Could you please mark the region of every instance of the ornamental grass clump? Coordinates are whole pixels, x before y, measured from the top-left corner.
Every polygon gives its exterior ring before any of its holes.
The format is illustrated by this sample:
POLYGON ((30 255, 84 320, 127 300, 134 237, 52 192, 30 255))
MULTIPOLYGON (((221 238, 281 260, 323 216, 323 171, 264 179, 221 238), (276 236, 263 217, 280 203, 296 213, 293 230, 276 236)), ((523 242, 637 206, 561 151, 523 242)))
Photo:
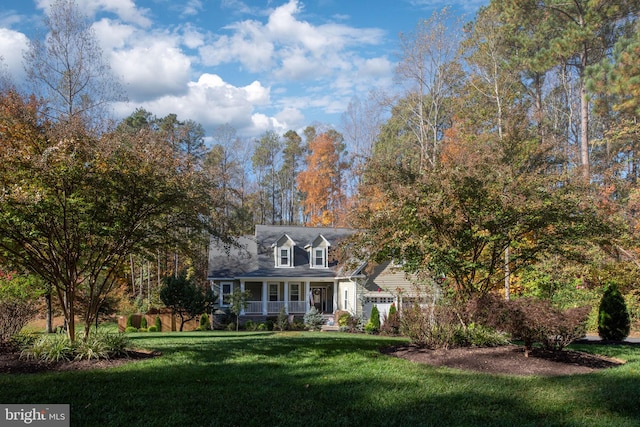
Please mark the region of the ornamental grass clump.
POLYGON ((125 334, 103 333, 97 332, 89 337, 86 341, 81 339, 77 339, 72 342, 67 335, 60 334, 50 335, 45 335, 26 347, 21 353, 21 357, 47 363, 61 362, 75 360, 90 360, 107 359, 126 356, 128 355, 127 348, 131 345, 128 338, 125 334))

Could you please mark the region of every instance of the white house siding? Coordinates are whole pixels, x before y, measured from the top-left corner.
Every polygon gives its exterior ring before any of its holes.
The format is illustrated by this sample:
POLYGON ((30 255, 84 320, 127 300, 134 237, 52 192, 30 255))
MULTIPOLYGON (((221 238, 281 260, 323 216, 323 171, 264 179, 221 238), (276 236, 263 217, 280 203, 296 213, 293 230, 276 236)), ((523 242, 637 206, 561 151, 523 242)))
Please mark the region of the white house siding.
POLYGON ((348 281, 342 281, 338 283, 337 287, 338 291, 337 298, 337 306, 339 310, 344 310, 349 312, 354 316, 357 312, 358 303, 357 298, 357 290, 356 283, 350 280, 348 281))

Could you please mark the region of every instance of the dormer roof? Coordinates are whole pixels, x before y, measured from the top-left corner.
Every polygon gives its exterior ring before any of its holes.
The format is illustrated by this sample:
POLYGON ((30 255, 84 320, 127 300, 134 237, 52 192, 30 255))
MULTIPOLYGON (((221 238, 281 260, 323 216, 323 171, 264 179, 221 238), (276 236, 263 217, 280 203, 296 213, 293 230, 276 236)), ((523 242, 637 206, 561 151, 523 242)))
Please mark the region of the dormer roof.
POLYGON ((296 244, 294 240, 289 236, 285 233, 283 233, 271 246, 272 248, 277 247, 281 247, 285 246, 290 247, 296 246, 296 244))
POLYGON ((318 234, 315 239, 314 239, 305 245, 305 249, 307 249, 311 247, 327 247, 327 248, 331 246, 331 244, 322 234, 318 234))

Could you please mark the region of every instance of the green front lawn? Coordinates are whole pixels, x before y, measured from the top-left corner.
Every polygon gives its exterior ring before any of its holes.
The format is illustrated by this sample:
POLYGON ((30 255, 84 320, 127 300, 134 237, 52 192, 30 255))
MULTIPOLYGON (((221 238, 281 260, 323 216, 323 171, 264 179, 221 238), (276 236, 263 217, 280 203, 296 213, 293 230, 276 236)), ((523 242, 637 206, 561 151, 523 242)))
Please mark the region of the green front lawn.
POLYGON ((628 360, 625 366, 587 375, 554 378, 498 376, 421 365, 379 354, 378 348, 403 341, 399 339, 336 333, 266 333, 195 332, 185 333, 133 334, 135 346, 162 351, 162 356, 104 370, 39 374, 8 374, 0 377, 0 403, 71 403, 71 426, 428 426, 584 426, 634 426, 640 423, 640 348, 627 345, 605 347, 590 345, 585 349, 628 360))

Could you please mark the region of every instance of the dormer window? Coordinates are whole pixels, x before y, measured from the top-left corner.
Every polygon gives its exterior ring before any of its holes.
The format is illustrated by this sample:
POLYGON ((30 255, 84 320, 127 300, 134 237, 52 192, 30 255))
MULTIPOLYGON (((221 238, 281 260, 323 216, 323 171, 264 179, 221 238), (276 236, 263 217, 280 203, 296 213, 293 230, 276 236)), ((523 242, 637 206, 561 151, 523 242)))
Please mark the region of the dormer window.
POLYGON ((310 263, 311 268, 328 268, 328 251, 330 244, 325 237, 319 234, 313 241, 306 245, 306 249, 308 250, 310 263))
POLYGON ((280 255, 279 266, 290 266, 290 248, 280 248, 280 255))
POLYGON ((326 263, 325 260, 326 258, 325 249, 320 248, 316 248, 315 250, 314 248, 314 259, 313 261, 314 267, 326 267, 326 263))
POLYGON ((274 250, 275 266, 284 268, 285 267, 293 267, 294 265, 293 252, 294 254, 294 248, 296 244, 288 235, 284 234, 277 240, 272 245, 274 250))

